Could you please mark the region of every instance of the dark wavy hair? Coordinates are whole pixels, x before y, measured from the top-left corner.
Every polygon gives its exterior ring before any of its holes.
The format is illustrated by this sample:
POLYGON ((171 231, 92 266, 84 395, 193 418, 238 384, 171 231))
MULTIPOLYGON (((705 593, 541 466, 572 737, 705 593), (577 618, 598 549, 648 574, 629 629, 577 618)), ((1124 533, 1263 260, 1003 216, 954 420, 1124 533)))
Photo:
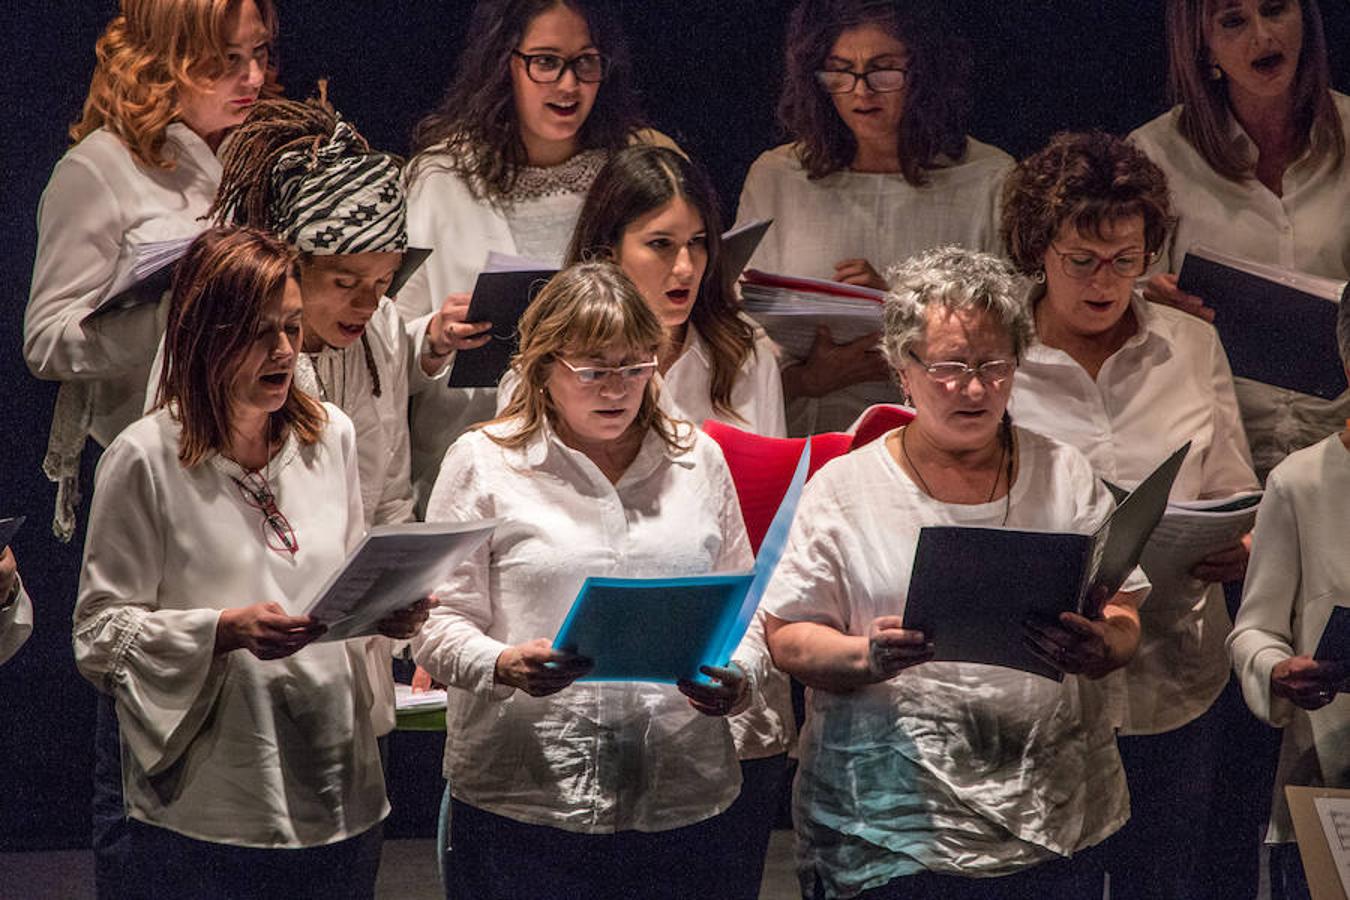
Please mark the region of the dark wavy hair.
MULTIPOLYGON (((1236 182, 1253 177, 1255 162, 1229 140, 1228 131, 1230 113, 1226 78, 1211 79, 1208 47, 1205 42, 1205 20, 1215 12, 1216 0, 1170 0, 1165 8, 1168 52, 1168 91, 1171 102, 1182 105, 1178 126, 1183 136, 1217 173, 1236 182)), ((1314 164, 1330 156, 1339 168, 1347 151, 1341 119, 1330 92, 1330 75, 1325 34, 1317 0, 1300 0, 1303 29, 1303 41, 1294 86, 1294 120, 1301 145, 1299 151, 1310 150, 1314 164)))
POLYGON ((502 199, 510 194, 520 169, 528 163, 515 109, 511 73, 511 58, 530 22, 538 15, 560 5, 574 10, 587 20, 593 44, 609 61, 594 104, 578 135, 580 148, 616 150, 626 145, 642 123, 626 45, 618 23, 618 14, 603 0, 480 0, 475 6, 455 75, 440 104, 415 126, 412 143, 414 155, 409 171, 409 180, 415 180, 431 153, 447 153, 448 159, 435 161, 461 176, 479 198, 502 199))
POLYGON ((1130 142, 1102 131, 1079 133, 1060 133, 1053 136, 1047 146, 1017 165, 1009 175, 1003 188, 1001 232, 1007 254, 1019 272, 1030 276, 1043 268, 1045 254, 1064 223, 1072 222, 1081 234, 1100 236, 1106 226, 1121 219, 1138 215, 1144 219, 1145 252, 1151 256, 1159 251, 1173 223, 1166 178, 1162 170, 1130 142))
MULTIPOLYGON (((179 460, 188 469, 227 447, 231 429, 230 386, 258 331, 264 305, 283 291, 290 280, 298 280, 297 256, 285 243, 267 233, 253 228, 213 227, 195 239, 176 268, 164 342, 164 359, 155 408, 165 406, 181 425, 179 460)), ((292 431, 303 445, 318 441, 327 417, 320 403, 298 388, 292 380, 284 406, 269 417, 274 433, 292 431)))
POLYGON ((967 146, 966 127, 969 114, 970 54, 967 43, 956 35, 940 3, 929 0, 802 0, 791 15, 786 42, 786 78, 778 109, 780 123, 797 145, 798 158, 810 178, 817 179, 850 166, 856 152, 856 141, 834 107, 833 101, 818 83, 815 76, 843 31, 875 23, 904 43, 912 56, 907 77, 903 122, 897 137, 902 177, 913 186, 928 182, 926 171, 937 167, 941 156, 963 159, 967 146))
POLYGON ((622 263, 617 254, 625 231, 634 221, 664 206, 677 196, 686 200, 702 218, 707 240, 707 263, 690 316, 690 323, 708 343, 712 358, 711 398, 714 409, 735 417, 730 398, 737 374, 754 349, 754 330, 736 311, 730 286, 720 266, 721 226, 716 193, 705 171, 676 151, 662 147, 638 144, 615 153, 601 170, 586 197, 566 255, 568 265, 601 256, 622 263))

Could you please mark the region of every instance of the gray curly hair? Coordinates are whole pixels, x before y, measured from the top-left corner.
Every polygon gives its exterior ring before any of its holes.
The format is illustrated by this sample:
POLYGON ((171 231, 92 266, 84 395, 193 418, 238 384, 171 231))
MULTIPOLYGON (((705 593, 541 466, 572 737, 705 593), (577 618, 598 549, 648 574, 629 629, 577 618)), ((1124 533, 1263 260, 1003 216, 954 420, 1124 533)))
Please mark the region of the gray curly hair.
POLYGON ((1015 357, 1019 361, 1033 337, 1033 323, 1024 283, 1004 261, 994 256, 956 246, 944 246, 925 251, 889 269, 886 276, 890 289, 885 302, 882 348, 891 367, 897 371, 915 346, 925 341, 929 309, 935 307, 949 311, 984 310, 1006 331, 1012 342, 1015 357))

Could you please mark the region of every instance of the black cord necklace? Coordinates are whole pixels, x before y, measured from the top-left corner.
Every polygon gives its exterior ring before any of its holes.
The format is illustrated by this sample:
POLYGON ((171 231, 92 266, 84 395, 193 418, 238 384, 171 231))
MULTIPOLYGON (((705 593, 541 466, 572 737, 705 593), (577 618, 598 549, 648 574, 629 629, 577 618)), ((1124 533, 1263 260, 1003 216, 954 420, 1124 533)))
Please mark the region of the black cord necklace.
MULTIPOLYGON (((992 502, 1000 482, 1006 473, 1007 484, 1004 513, 1000 525, 1006 525, 1010 515, 1011 493, 1015 454, 1011 453, 1013 438, 1013 434, 1009 422, 1005 419, 1000 425, 1000 438, 1001 454, 994 481, 985 503, 992 502)), ((908 453, 907 448, 907 437, 908 427, 900 430, 900 447, 903 459, 925 493, 930 497, 937 498, 908 453)))

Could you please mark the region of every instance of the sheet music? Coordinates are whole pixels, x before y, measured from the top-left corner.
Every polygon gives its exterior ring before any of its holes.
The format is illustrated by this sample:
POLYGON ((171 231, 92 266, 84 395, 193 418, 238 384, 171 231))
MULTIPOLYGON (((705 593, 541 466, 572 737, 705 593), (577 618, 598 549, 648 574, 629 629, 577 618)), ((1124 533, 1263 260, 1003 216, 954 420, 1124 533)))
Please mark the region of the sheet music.
POLYGON ((1316 797, 1314 801, 1341 885, 1346 896, 1350 896, 1350 798, 1340 797, 1316 797))

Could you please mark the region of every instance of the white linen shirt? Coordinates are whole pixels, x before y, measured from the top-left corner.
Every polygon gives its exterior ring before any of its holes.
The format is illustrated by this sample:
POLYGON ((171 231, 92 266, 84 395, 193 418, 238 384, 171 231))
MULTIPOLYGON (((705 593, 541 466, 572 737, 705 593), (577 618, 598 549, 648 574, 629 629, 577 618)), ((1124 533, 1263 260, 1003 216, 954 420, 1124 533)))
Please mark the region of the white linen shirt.
POLYGON ((754 325, 755 337, 752 352, 734 381, 730 399, 734 415, 715 409, 711 400, 712 372, 711 351, 698 329, 691 324, 687 331, 684 350, 663 377, 662 398, 668 402, 673 415, 700 424, 710 418, 754 433, 772 437, 785 437, 786 427, 781 377, 773 343, 758 325, 754 325))
MULTIPOLYGON (((1345 228, 1346 212, 1350 207, 1350 160, 1335 169, 1329 160, 1313 166, 1306 155, 1285 170, 1280 197, 1255 178, 1234 181, 1217 174, 1183 136, 1177 126, 1182 108, 1178 106, 1133 132, 1130 137, 1166 174, 1178 223, 1159 263, 1163 271, 1178 272, 1187 250, 1199 243, 1259 263, 1278 265, 1329 278, 1350 279, 1350 229, 1345 228)), ((1350 391, 1330 401, 1238 377, 1235 385, 1257 472, 1263 475, 1289 453, 1340 429, 1350 414, 1350 391)), ((1230 138, 1254 159, 1256 147, 1236 119, 1230 118, 1230 138)), ((1350 97, 1333 92, 1332 97, 1350 142, 1350 97)))
POLYGON ((1330 704, 1310 713, 1271 693, 1270 676, 1275 665, 1286 658, 1314 653, 1334 606, 1347 605, 1350 594, 1350 557, 1340 547, 1350 525, 1350 455, 1336 434, 1315 445, 1293 453, 1270 474, 1257 519, 1243 599, 1228 646, 1249 708, 1262 720, 1283 730, 1282 746, 1274 785, 1268 842, 1290 842, 1295 838, 1283 789, 1286 784, 1350 788, 1350 694, 1342 692, 1330 704))
POLYGON ((31 635, 33 624, 33 611, 30 597, 20 580, 16 598, 8 607, 0 611, 0 665, 14 656, 31 635))
MULTIPOLYGON (((1188 439, 1193 444, 1171 489, 1173 501, 1225 496, 1258 487, 1239 418, 1227 359, 1211 324, 1175 309, 1148 303, 1136 294, 1130 303, 1139 329, 1104 363, 1095 380, 1064 351, 1034 342, 1016 372, 1009 408, 1018 425, 1068 443, 1084 454, 1100 477, 1124 487, 1134 487, 1188 439)), ((1229 668, 1224 642, 1231 625, 1221 586, 1188 579, 1182 583, 1154 583, 1147 604, 1140 608, 1141 640, 1137 653, 1120 675, 1127 693, 1121 732, 1128 734, 1154 734, 1180 727, 1207 710, 1228 682, 1229 668)))
MULTIPOLYGON (((380 396, 376 396, 361 340, 341 349, 329 347, 315 353, 301 353, 297 361, 295 383, 313 396, 336 405, 352 420, 355 434, 364 528, 416 521, 410 473, 408 411, 409 383, 444 381, 445 366, 437 378, 427 378, 420 366, 420 348, 410 337, 391 300, 382 297, 364 332, 380 382, 380 396)), ((395 728, 396 716, 391 656, 397 643, 384 637, 369 638, 365 647, 374 703, 372 710, 377 736, 386 734, 395 728)))
POLYGON ((203 841, 261 848, 296 848, 328 844, 365 832, 388 814, 361 640, 311 644, 288 658, 263 662, 244 649, 216 655, 215 639, 220 610, 271 601, 296 616, 363 533, 353 429, 345 414, 325 404, 329 420, 318 443, 304 448, 291 436, 266 468, 269 484, 300 545, 295 556, 268 549, 261 513, 247 503, 232 480, 244 471, 219 454, 188 470, 177 459, 180 429, 165 409, 130 425, 105 452, 99 464, 74 623, 75 660, 83 676, 116 699, 122 746, 123 790, 129 817, 203 841))
MULTIPOLYGON (((848 896, 924 870, 973 876, 1003 875, 1099 843, 1129 817, 1126 786, 1101 684, 1069 675, 1061 682, 1006 668, 952 662, 929 662, 909 669, 888 681, 845 693, 808 689, 808 711, 799 742, 800 764, 793 798, 803 884, 820 877, 829 897, 848 896)), ((826 464, 807 484, 786 551, 760 608, 780 620, 818 622, 849 635, 865 635, 870 621, 881 615, 903 615, 920 528, 927 525, 998 526, 1005 512, 1005 500, 969 505, 946 504, 926 496, 899 467, 882 439, 826 464)), ((1107 517, 1113 502, 1078 450, 1018 427, 1019 468, 1009 507, 1007 527, 1090 533, 1107 517)), ((1137 569, 1121 590, 1145 590, 1147 583, 1137 569)))
MULTIPOLYGON (((724 810, 739 793, 740 773, 728 723, 696 712, 673 685, 626 682, 579 682, 550 697, 536 698, 495 682, 496 658, 510 646, 556 634, 586 576, 663 577, 748 569, 753 562, 730 475, 716 443, 694 431, 691 451, 676 455, 653 431, 618 484, 611 484, 595 464, 545 430, 520 449, 504 449, 479 430, 461 436, 447 454, 428 509, 429 521, 460 521, 490 517, 503 519, 491 537, 436 593, 440 603, 412 647, 418 663, 449 688, 444 774, 456 799, 501 816, 573 832, 662 831, 701 821, 724 810)), ((490 426, 496 434, 510 433, 514 423, 490 426)))
MULTIPOLYGON (((786 144, 763 153, 750 167, 740 196, 737 224, 765 218, 775 219, 749 265, 773 273, 833 279, 836 263, 847 258, 866 258, 883 276, 889 267, 927 249, 949 243, 996 254, 1002 253, 998 227, 999 192, 1013 160, 1003 151, 970 138, 962 161, 927 171, 930 182, 921 188, 910 184, 899 174, 840 171, 812 181, 799 163, 794 145, 786 144)), ((844 431, 871 404, 899 402, 898 389, 888 380, 848 387, 821 398, 798 398, 788 402, 788 433, 798 436, 827 431, 844 431)))
MULTIPOLYGON (((398 293, 397 308, 410 329, 425 329, 427 318, 453 293, 471 293, 490 251, 513 255, 521 255, 503 205, 475 195, 463 178, 448 168, 448 156, 443 153, 429 153, 420 161, 418 174, 408 187, 408 233, 410 246, 431 248, 434 252, 398 293)), ((496 388, 450 388, 441 384, 414 393, 411 408, 411 437, 412 477, 419 507, 425 507, 448 446, 473 424, 493 418, 496 401, 496 388)), ((552 246, 546 248, 547 236, 532 233, 531 249, 538 261, 560 268, 590 181, 586 180, 567 190, 531 199, 521 199, 511 202, 511 219, 524 220, 534 216, 565 225, 552 232, 552 246)))
POLYGON ((174 169, 149 169, 138 162, 119 138, 105 128, 98 129, 68 151, 57 164, 39 203, 38 244, 24 326, 24 354, 32 373, 42 379, 88 382, 93 417, 88 432, 105 448, 120 431, 141 416, 148 373, 166 322, 167 303, 147 304, 103 314, 88 323, 82 319, 96 307, 111 284, 132 268, 137 244, 195 236, 206 227, 202 219, 213 200, 221 177, 221 164, 206 143, 187 126, 176 122, 167 127, 165 154, 176 161, 174 169))

